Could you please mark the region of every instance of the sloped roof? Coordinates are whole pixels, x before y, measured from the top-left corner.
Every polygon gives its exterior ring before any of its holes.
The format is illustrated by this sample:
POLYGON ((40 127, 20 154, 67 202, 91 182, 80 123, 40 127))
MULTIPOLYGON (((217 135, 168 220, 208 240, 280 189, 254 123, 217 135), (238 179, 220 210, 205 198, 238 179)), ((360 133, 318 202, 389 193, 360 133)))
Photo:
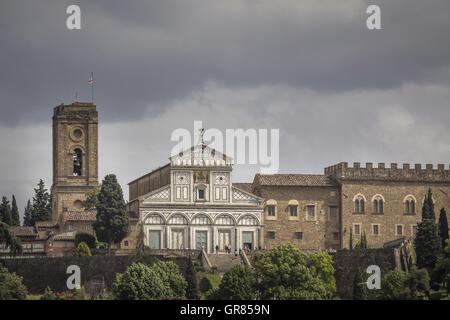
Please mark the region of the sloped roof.
POLYGON ((88 211, 71 211, 67 212, 67 221, 95 221, 97 212, 96 210, 90 210, 88 211))
POLYGON ((58 234, 53 237, 53 240, 59 241, 70 240, 74 240, 77 232, 76 230, 74 231, 72 231, 58 234))
POLYGON ((240 189, 249 193, 252 193, 252 188, 253 184, 251 183, 234 183, 232 184, 235 188, 236 187, 240 189))
POLYGON ((260 185, 265 186, 328 186, 335 186, 328 177, 324 175, 314 174, 277 174, 269 175, 255 174, 255 182, 260 185))
POLYGON ((10 229, 15 236, 29 236, 36 237, 38 234, 34 227, 32 226, 11 226, 10 229))
POLYGON ((41 228, 51 228, 56 227, 58 223, 55 221, 37 221, 35 224, 36 227, 41 228))

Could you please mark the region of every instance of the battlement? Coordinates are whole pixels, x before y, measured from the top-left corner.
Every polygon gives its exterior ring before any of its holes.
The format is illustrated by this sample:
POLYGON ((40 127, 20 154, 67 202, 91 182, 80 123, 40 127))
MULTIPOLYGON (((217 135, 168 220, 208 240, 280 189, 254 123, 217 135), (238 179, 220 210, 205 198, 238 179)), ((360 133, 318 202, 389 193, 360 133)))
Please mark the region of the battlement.
POLYGON ((342 162, 335 165, 327 167, 324 170, 325 175, 330 175, 335 177, 340 180, 380 180, 403 181, 417 181, 440 182, 450 182, 450 164, 447 170, 445 169, 444 164, 438 164, 436 168, 431 164, 426 164, 424 168, 422 164, 414 164, 414 166, 407 164, 402 164, 401 169, 397 163, 391 163, 389 168, 385 167, 385 163, 378 163, 377 167, 374 167, 372 162, 367 162, 363 168, 359 162, 353 162, 353 167, 349 167, 347 162, 342 162))

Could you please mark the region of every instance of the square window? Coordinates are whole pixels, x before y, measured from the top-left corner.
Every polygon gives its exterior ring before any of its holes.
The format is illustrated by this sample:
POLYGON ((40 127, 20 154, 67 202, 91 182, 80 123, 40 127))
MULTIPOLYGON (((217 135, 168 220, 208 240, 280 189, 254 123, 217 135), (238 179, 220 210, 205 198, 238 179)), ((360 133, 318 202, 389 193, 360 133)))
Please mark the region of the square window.
POLYGON ((336 206, 331 206, 330 205, 329 210, 330 216, 329 214, 330 220, 335 220, 337 219, 337 215, 338 207, 336 206))
POLYGON ((354 227, 354 234, 356 235, 360 235, 361 231, 361 227, 360 224, 355 224, 354 227))
POLYGON ((275 216, 275 206, 271 205, 269 206, 267 206, 267 210, 268 216, 275 216))
POLYGON ((128 244, 129 246, 128 241, 124 241, 124 246, 128 246, 128 244))
POLYGON ((308 205, 307 208, 307 220, 315 220, 315 206, 313 205, 308 205))
POLYGON ((302 240, 303 238, 303 232, 295 232, 295 236, 297 240, 302 240))
POLYGON ((333 232, 332 235, 332 239, 335 241, 339 240, 339 232, 333 232))
POLYGON ((275 232, 274 231, 270 231, 267 233, 268 239, 275 239, 275 232))
POLYGON ((297 215, 297 206, 291 206, 289 207, 290 209, 290 216, 292 217, 296 217, 297 215))
POLYGON ((403 226, 401 225, 397 225, 396 227, 397 235, 403 235, 403 226))
POLYGON ((372 226, 373 228, 373 235, 379 235, 379 225, 374 225, 372 226))

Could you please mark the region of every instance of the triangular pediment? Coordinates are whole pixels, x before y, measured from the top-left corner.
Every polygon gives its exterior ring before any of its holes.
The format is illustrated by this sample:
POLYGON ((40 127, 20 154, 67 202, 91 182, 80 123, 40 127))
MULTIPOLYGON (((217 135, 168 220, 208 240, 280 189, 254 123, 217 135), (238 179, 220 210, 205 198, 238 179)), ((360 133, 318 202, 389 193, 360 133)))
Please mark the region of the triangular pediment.
POLYGON ((163 202, 167 202, 170 201, 170 186, 165 186, 165 187, 155 190, 148 194, 143 197, 143 203, 163 202))
POLYGON ((232 158, 215 149, 211 148, 204 144, 198 144, 179 153, 169 158, 172 165, 179 166, 227 166, 231 165, 232 158))
POLYGON ((232 196, 233 202, 256 203, 260 203, 263 199, 253 194, 236 187, 232 186, 232 196))

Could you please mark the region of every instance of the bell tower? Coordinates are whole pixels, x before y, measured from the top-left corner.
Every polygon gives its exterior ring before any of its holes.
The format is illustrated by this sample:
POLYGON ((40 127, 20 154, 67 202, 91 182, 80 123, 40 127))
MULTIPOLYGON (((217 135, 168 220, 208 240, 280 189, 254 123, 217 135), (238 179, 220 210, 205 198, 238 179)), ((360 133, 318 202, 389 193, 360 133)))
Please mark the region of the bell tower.
POLYGON ((98 113, 94 104, 90 103, 75 102, 66 106, 62 104, 54 108, 53 121, 53 175, 52 196, 52 218, 54 221, 58 219, 61 213, 68 211, 83 211, 82 201, 85 200, 85 193, 98 184, 98 113))

